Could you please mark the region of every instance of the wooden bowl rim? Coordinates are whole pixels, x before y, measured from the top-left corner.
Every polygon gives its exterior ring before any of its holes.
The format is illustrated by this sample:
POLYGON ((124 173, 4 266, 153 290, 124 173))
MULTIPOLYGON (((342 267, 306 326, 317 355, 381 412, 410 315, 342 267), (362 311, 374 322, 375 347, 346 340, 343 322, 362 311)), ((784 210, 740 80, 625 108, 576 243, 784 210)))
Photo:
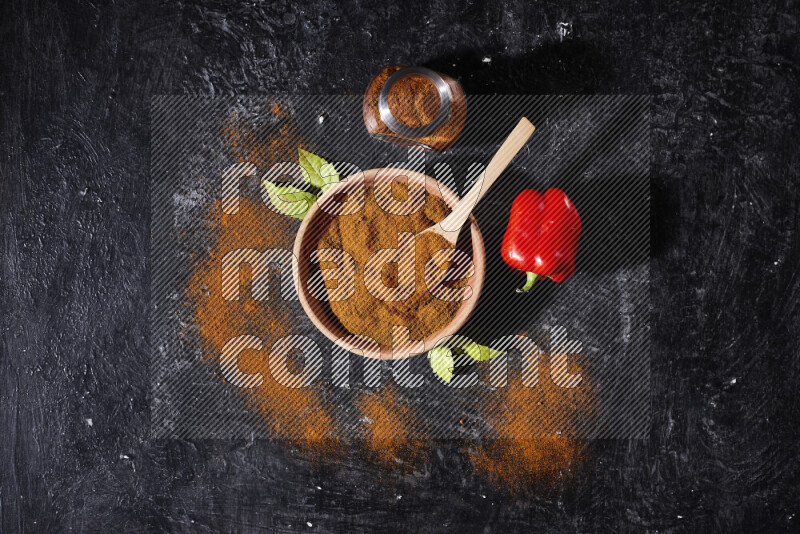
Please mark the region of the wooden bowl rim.
POLYGON ((440 197, 451 207, 459 200, 458 196, 444 184, 425 174, 415 171, 390 167, 370 169, 352 174, 323 193, 311 207, 304 217, 296 235, 293 250, 292 272, 297 294, 302 307, 316 328, 337 346, 345 350, 368 358, 381 359, 401 359, 416 356, 432 349, 440 340, 453 335, 461 328, 477 305, 485 279, 486 260, 484 239, 474 215, 469 216, 472 247, 472 257, 475 273, 468 281, 474 292, 469 299, 463 302, 451 321, 442 329, 427 336, 423 341, 423 350, 402 351, 396 358, 393 353, 393 347, 380 345, 380 351, 365 350, 347 338, 353 336, 349 331, 334 332, 335 325, 328 326, 313 309, 310 301, 311 297, 306 285, 301 279, 301 258, 305 243, 303 242, 308 230, 321 210, 320 206, 340 189, 352 184, 351 180, 360 180, 363 173, 363 187, 373 186, 380 173, 387 174, 386 179, 393 179, 398 176, 407 176, 410 182, 421 183, 429 193, 440 197))

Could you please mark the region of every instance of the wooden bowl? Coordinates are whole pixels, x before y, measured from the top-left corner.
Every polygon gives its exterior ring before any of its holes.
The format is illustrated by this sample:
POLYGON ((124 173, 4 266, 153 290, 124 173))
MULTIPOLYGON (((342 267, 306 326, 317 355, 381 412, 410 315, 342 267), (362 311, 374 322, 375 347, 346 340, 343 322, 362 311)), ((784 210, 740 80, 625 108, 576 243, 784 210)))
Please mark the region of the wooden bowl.
POLYGON ((423 185, 429 194, 442 198, 451 208, 460 200, 448 187, 425 175, 411 170, 388 169, 372 169, 352 175, 332 187, 321 196, 305 215, 296 237, 293 250, 293 276, 301 305, 313 323, 326 337, 345 350, 371 358, 386 359, 399 359, 425 353, 444 337, 455 334, 463 325, 476 306, 485 278, 486 261, 484 242, 475 218, 470 214, 469 223, 472 249, 471 254, 475 273, 466 281, 472 290, 472 295, 462 303, 452 320, 447 326, 425 338, 420 348, 419 343, 408 349, 393 351, 391 346, 369 347, 354 340, 352 334, 341 325, 333 314, 327 302, 318 300, 312 296, 307 285, 310 278, 319 267, 310 261, 310 253, 317 248, 321 230, 333 217, 319 206, 325 206, 338 193, 343 193, 392 181, 399 176, 408 177, 408 185, 415 184, 423 185))

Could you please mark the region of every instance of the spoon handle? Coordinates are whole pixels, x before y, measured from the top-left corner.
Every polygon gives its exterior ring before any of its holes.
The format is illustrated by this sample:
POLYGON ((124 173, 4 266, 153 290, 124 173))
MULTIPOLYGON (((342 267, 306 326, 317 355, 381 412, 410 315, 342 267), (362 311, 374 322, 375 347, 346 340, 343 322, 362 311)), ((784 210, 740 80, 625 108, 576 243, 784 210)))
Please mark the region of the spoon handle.
POLYGON ((475 183, 465 196, 458 202, 451 212, 440 224, 442 229, 446 232, 457 232, 465 223, 473 209, 509 164, 514 157, 522 148, 536 129, 527 118, 523 117, 502 144, 484 171, 483 176, 478 178, 475 183))

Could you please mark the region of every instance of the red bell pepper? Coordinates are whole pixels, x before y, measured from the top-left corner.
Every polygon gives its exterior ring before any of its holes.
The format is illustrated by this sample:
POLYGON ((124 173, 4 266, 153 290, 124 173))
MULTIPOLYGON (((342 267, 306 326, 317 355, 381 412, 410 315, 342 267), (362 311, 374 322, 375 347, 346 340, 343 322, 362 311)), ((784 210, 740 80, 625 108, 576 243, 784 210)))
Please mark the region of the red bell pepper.
POLYGON ((526 283, 518 292, 525 292, 530 290, 539 277, 547 277, 560 284, 573 275, 575 270, 575 261, 581 228, 581 221, 577 209, 564 192, 553 187, 542 194, 532 189, 522 191, 513 202, 508 226, 503 241, 501 251, 504 261, 511 267, 525 271, 527 276, 526 283))

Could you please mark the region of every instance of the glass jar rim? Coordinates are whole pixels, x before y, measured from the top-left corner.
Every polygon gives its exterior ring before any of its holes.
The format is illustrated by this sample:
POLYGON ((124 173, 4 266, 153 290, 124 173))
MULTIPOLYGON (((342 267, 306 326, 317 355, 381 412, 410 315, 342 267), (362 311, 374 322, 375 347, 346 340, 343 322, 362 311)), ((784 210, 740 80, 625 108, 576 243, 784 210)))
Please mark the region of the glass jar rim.
POLYGON ((378 100, 378 108, 381 119, 392 132, 401 136, 413 138, 422 138, 434 132, 447 118, 450 112, 452 100, 452 94, 449 84, 436 72, 425 67, 404 67, 393 73, 386 81, 381 89, 378 100), (440 107, 438 115, 429 123, 419 127, 411 127, 403 124, 396 120, 390 109, 388 99, 391 88, 397 81, 411 75, 419 75, 429 79, 436 87, 440 101, 440 107))

